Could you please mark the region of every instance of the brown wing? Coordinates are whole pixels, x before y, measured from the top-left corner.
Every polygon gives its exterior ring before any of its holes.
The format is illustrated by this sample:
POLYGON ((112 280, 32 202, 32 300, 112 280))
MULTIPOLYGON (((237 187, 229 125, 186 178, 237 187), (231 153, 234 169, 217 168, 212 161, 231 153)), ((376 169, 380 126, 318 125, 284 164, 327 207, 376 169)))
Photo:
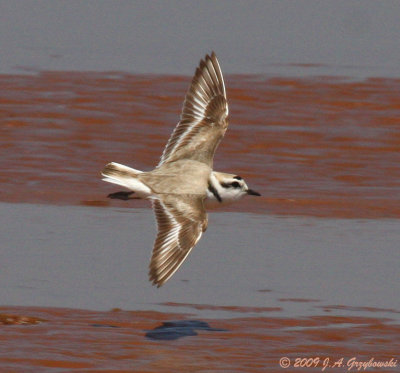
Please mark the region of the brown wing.
POLYGON ((213 51, 211 56, 206 55, 205 59, 200 61, 199 67, 197 68, 190 87, 186 95, 181 115, 181 119, 172 134, 167 144, 160 161, 159 166, 164 163, 184 159, 198 160, 212 167, 213 157, 216 149, 218 145, 225 133, 228 125, 228 107, 224 82, 221 70, 216 56, 213 51))
POLYGON ((203 201, 202 197, 167 195, 161 199, 153 199, 153 205, 158 227, 158 231, 153 250, 149 271, 149 278, 152 283, 158 287, 162 286, 178 269, 192 249, 196 244, 207 227, 207 215, 203 205, 203 201))

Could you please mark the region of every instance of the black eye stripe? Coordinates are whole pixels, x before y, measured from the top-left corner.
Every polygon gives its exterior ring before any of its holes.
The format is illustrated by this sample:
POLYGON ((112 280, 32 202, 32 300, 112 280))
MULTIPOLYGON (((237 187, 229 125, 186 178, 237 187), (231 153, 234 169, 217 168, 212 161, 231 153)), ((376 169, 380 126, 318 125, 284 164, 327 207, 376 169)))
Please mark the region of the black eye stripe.
POLYGON ((236 181, 229 183, 222 182, 221 185, 222 187, 227 188, 233 187, 234 188, 239 188, 240 186, 240 184, 236 181))
POLYGON ((237 180, 242 180, 242 177, 238 176, 234 176, 233 178, 237 180))

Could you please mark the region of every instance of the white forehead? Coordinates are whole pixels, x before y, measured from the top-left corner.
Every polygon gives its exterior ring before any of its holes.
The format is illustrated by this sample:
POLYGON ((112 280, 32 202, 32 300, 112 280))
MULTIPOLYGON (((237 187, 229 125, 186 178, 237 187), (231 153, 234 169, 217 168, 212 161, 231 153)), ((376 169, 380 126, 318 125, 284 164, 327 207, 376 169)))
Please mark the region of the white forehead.
POLYGON ((239 182, 244 182, 244 180, 240 176, 233 174, 218 172, 213 172, 213 173, 217 180, 222 181, 233 181, 235 180, 239 182))

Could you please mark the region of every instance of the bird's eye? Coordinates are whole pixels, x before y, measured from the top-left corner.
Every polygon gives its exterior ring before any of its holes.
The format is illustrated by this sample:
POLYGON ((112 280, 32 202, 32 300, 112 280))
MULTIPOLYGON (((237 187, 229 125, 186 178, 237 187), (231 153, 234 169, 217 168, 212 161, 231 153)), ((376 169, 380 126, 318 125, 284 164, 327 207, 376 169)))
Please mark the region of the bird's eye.
POLYGON ((235 188, 239 188, 240 186, 240 184, 239 183, 235 181, 236 182, 232 182, 231 185, 231 186, 235 188))

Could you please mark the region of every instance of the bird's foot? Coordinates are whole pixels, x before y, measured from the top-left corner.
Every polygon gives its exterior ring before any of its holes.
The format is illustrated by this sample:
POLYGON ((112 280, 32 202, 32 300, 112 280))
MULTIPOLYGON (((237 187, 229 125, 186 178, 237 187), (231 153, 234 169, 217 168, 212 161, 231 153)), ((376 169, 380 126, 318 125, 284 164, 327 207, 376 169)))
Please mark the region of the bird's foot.
POLYGON ((125 191, 122 191, 118 192, 112 193, 107 196, 108 198, 113 199, 127 200, 131 199, 131 195, 135 193, 132 190, 131 192, 125 191))

